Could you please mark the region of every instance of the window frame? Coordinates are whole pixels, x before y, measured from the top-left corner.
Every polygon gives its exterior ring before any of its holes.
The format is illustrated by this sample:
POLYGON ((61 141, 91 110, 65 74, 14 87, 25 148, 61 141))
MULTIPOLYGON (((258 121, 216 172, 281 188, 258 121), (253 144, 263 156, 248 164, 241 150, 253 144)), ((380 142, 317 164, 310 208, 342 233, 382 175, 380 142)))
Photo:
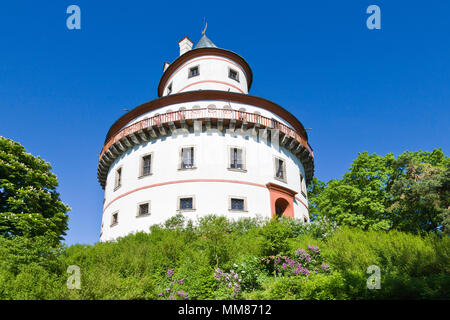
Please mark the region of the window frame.
POLYGON ((187 146, 183 146, 179 147, 179 157, 178 170, 192 170, 197 169, 197 158, 196 153, 197 155, 197 149, 195 145, 185 145, 187 146), (193 156, 193 162, 192 167, 184 167, 182 166, 183 162, 183 149, 189 149, 187 148, 192 148, 193 156))
POLYGON ((136 216, 137 218, 142 217, 146 217, 151 215, 151 202, 149 199, 148 201, 140 202, 137 205, 137 209, 136 216), (140 211, 141 205, 143 205, 146 204, 148 205, 148 212, 145 214, 141 214, 141 209, 140 211))
POLYGON ((116 211, 111 214, 111 220, 110 227, 114 227, 114 226, 118 225, 119 221, 118 219, 119 211, 116 211), (116 219, 114 219, 114 216, 116 216, 116 219), (114 221, 115 220, 117 221, 114 221))
POLYGON ((246 159, 246 148, 242 146, 228 145, 227 148, 228 165, 227 169, 231 171, 243 172, 247 172, 246 159), (240 149, 242 152, 242 169, 236 168, 232 168, 231 165, 231 153, 233 150, 234 149, 240 149))
POLYGON ((247 197, 237 196, 228 196, 228 211, 235 212, 248 212, 247 199, 247 197), (232 209, 232 201, 233 199, 238 200, 242 200, 243 202, 243 210, 232 209))
POLYGON ((274 156, 274 179, 287 183, 287 177, 286 164, 286 160, 280 157, 276 156, 274 156), (283 163, 282 167, 283 175, 284 175, 283 178, 278 177, 277 174, 277 164, 280 159, 283 163))
POLYGON ((306 183, 304 175, 303 175, 301 171, 300 174, 300 190, 302 195, 306 198, 306 183))
POLYGON ((197 66, 193 66, 188 69, 188 79, 196 77, 200 75, 200 70, 199 65, 195 65, 197 66), (197 74, 193 75, 192 74, 192 70, 195 70, 193 69, 197 69, 197 74))
POLYGON ((139 179, 142 178, 147 177, 152 175, 153 173, 154 152, 150 152, 140 156, 139 162, 139 173, 138 177, 139 179), (144 158, 150 156, 150 172, 146 174, 144 174, 144 158))
POLYGON ((118 190, 122 185, 123 179, 123 166, 119 166, 119 167, 115 169, 114 184, 114 191, 118 190), (119 170, 121 172, 118 174, 119 170), (118 177, 119 175, 119 179, 118 177))
POLYGON ((239 76, 239 72, 237 70, 233 69, 230 67, 228 67, 228 77, 233 80, 238 82, 239 83, 240 83, 239 76), (231 72, 237 73, 236 74, 236 78, 235 78, 231 76, 231 72))
POLYGON ((195 195, 185 195, 181 196, 178 196, 177 199, 177 212, 192 212, 196 210, 196 202, 195 195), (182 209, 181 206, 181 200, 184 199, 188 199, 191 198, 192 200, 192 208, 188 209, 182 209))

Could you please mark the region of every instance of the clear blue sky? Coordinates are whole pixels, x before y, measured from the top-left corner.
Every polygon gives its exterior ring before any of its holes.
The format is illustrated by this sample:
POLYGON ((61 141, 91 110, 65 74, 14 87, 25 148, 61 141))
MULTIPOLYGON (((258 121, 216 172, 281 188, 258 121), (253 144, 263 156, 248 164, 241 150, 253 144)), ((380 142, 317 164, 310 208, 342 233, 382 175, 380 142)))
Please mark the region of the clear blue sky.
POLYGON ((311 127, 310 142, 315 151, 316 176, 322 180, 341 177, 358 153, 365 150, 382 155, 442 147, 447 156, 449 151, 450 81, 450 2, 442 0, 428 1, 259 1, 254 3, 241 1, 65 1, 17 1, 1 1, 0 8, 0 135, 21 142, 33 155, 39 155, 51 164, 60 184, 58 189, 64 202, 72 207, 66 243, 93 243, 98 240, 101 221, 103 191, 96 179, 97 161, 107 131, 114 121, 124 113, 123 108, 132 108, 157 97, 156 88, 161 75, 164 61, 173 61, 178 55, 178 41, 187 34, 195 43, 200 39, 204 16, 208 22, 207 36, 219 47, 235 51, 247 60, 253 70, 254 78, 251 94, 264 97, 285 107, 307 127, 311 127), (66 28, 66 8, 72 4, 80 5, 82 15, 81 30, 71 31, 66 28), (381 9, 381 30, 367 30, 366 25, 366 7, 376 3, 381 9))

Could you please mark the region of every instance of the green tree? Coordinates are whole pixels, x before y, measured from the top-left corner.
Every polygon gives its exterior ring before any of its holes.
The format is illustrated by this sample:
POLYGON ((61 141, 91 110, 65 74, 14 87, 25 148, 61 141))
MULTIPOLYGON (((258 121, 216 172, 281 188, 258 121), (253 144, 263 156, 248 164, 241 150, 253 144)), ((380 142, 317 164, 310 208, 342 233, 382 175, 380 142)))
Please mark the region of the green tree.
POLYGON ((335 221, 340 225, 346 225, 358 227, 364 230, 388 230, 393 228, 411 232, 448 230, 449 222, 448 211, 449 187, 448 173, 449 160, 440 149, 436 149, 431 152, 422 151, 414 152, 404 152, 396 158, 392 153, 382 156, 365 152, 360 153, 342 179, 331 180, 326 184, 314 179, 310 187, 309 201, 312 213, 315 217, 325 216, 335 221))
POLYGON ((55 244, 59 242, 67 229, 68 219, 67 212, 71 209, 61 201, 56 189, 58 182, 56 175, 50 172, 51 165, 40 158, 29 154, 21 144, 0 136, 0 236, 9 239, 21 236, 32 238, 45 235, 55 244))
POLYGON ((435 151, 429 154, 419 153, 410 153, 406 152, 399 156, 395 164, 395 171, 403 173, 393 181, 390 191, 393 200, 388 210, 394 228, 410 232, 435 231, 441 228, 443 232, 449 234, 450 228, 449 224, 450 188, 450 164, 440 151, 435 151))

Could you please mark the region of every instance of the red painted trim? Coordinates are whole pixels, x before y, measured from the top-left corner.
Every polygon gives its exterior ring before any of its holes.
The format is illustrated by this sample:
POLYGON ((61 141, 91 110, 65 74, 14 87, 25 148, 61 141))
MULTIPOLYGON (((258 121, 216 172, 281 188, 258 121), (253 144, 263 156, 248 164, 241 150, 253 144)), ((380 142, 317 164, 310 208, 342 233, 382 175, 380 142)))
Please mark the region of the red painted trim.
POLYGON ((240 88, 233 85, 229 83, 221 81, 213 80, 202 80, 204 81, 200 81, 192 83, 184 87, 177 92, 178 93, 179 93, 185 89, 191 86, 201 83, 217 83, 227 85, 232 87, 236 89, 242 93, 244 93, 244 91, 240 89, 240 88))
MULTIPOLYGON (((244 181, 235 180, 217 179, 188 179, 186 180, 181 180, 171 181, 154 184, 149 185, 134 189, 124 193, 116 197, 112 200, 104 207, 103 212, 114 202, 119 199, 125 196, 138 191, 155 187, 173 184, 183 183, 196 182, 222 182, 242 184, 250 185, 265 188, 268 186, 260 184, 244 181)), ((308 211, 308 206, 306 206, 300 199, 300 201, 306 208, 308 211)))
POLYGON ((148 102, 136 107, 132 110, 121 116, 109 129, 105 139, 105 145, 109 139, 115 135, 131 121, 139 116, 151 111, 152 111, 169 105, 204 100, 212 100, 241 103, 259 107, 274 113, 286 121, 307 141, 308 137, 306 131, 300 121, 288 111, 275 103, 263 98, 246 94, 216 90, 201 90, 196 91, 189 91, 162 97, 148 102))
POLYGON ((309 209, 308 205, 303 202, 299 197, 295 197, 295 199, 305 206, 308 210, 309 213, 309 209))

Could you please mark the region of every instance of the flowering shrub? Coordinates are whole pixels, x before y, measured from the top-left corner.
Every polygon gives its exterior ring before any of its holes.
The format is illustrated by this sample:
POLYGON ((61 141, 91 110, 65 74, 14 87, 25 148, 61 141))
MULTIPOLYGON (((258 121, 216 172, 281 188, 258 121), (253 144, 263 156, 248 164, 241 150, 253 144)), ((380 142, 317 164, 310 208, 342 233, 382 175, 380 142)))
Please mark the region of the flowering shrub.
POLYGON ((226 273, 221 270, 220 268, 216 268, 214 277, 215 276, 216 280, 220 282, 223 290, 224 289, 225 289, 225 293, 232 297, 233 298, 237 298, 241 293, 241 284, 240 286, 241 279, 240 279, 238 274, 234 270, 230 270, 230 273, 226 273))
POLYGON ((250 291, 258 288, 260 285, 261 276, 265 275, 265 271, 261 265, 260 260, 256 257, 252 255, 242 256, 238 259, 233 262, 235 262, 232 266, 236 273, 238 273, 241 280, 240 284, 242 291, 250 291))
POLYGON ((271 256, 261 259, 262 262, 272 267, 275 275, 281 276, 298 275, 308 276, 312 273, 329 273, 329 266, 324 261, 320 254, 320 250, 318 246, 308 245, 307 250, 299 249, 294 252, 294 257, 292 258, 286 256, 282 256, 279 254, 275 256, 271 256))
POLYGON ((184 290, 180 290, 180 288, 184 281, 184 278, 177 280, 173 278, 172 277, 174 273, 173 269, 168 269, 167 276, 167 277, 169 281, 169 285, 162 292, 158 294, 158 297, 163 298, 170 300, 187 300, 188 298, 188 293, 183 291, 184 290))
POLYGON ((285 223, 291 228, 294 237, 308 234, 317 239, 323 240, 329 237, 339 230, 339 227, 336 222, 333 222, 325 217, 320 217, 309 223, 305 223, 300 219, 285 219, 285 223))

